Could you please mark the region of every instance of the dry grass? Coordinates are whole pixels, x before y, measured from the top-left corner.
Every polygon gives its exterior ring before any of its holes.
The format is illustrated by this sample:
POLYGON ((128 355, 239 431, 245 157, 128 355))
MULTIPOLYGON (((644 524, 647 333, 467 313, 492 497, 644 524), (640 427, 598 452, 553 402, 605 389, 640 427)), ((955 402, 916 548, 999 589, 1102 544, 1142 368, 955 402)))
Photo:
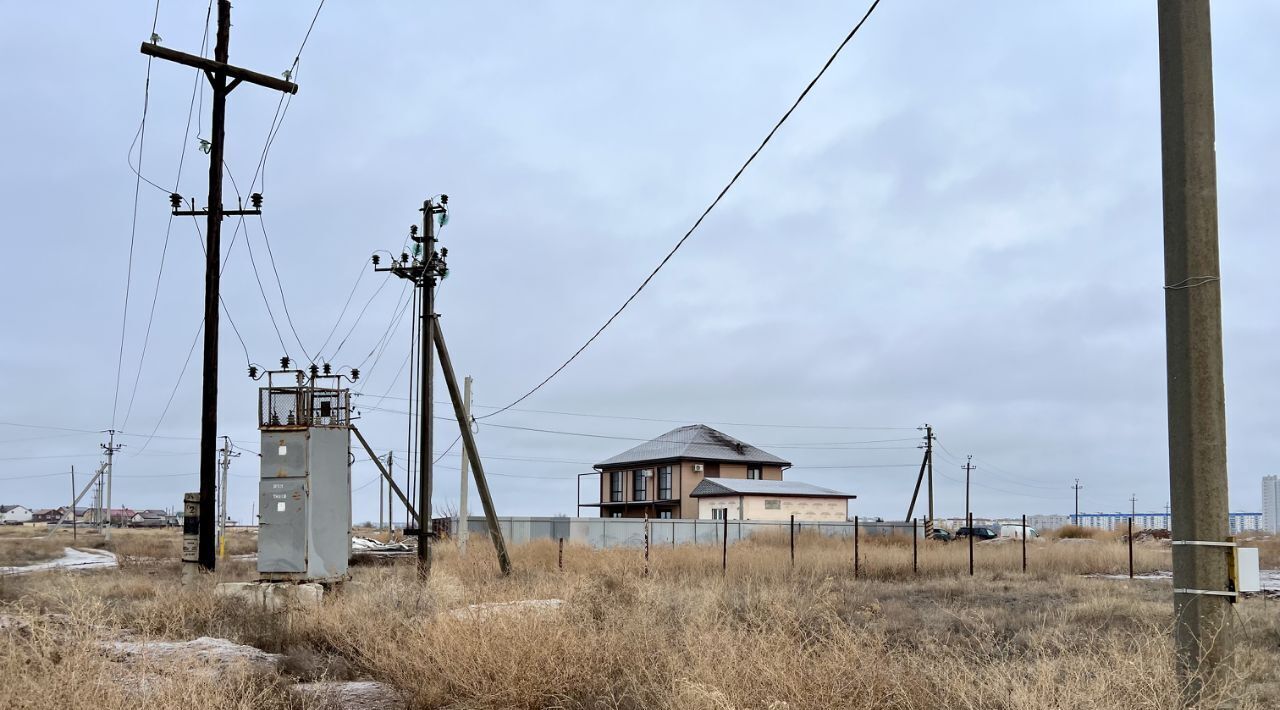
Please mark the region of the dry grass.
MULTIPOLYGON (((284 673, 298 677, 375 678, 400 688, 415 708, 984 708, 1173 708, 1179 702, 1168 630, 1172 623, 1169 584, 1082 579, 1082 573, 1123 571, 1127 550, 1114 542, 1041 542, 1029 544, 1030 573, 1021 574, 1019 543, 975 545, 977 575, 967 576, 967 545, 922 545, 919 576, 912 575, 910 542, 898 539, 861 545, 860 579, 853 579, 850 546, 803 535, 793 570, 786 544, 764 540, 731 546, 728 574, 721 574, 719 548, 654 549, 647 578, 640 551, 567 548, 565 570, 556 569, 556 545, 538 542, 512 550, 518 566, 511 579, 498 577, 489 547, 478 543, 466 559, 441 545, 430 584, 418 583, 411 563, 355 569, 356 581, 315 609, 270 614, 212 595, 212 578, 184 588, 176 561, 112 571, 0 580, 0 611, 37 621, 58 613, 155 638, 220 636, 290 656, 284 673), (524 614, 478 620, 440 614, 473 602, 566 598, 563 615, 524 614)), ((0 677, 20 679, 0 686, 0 706, 11 707, 18 696, 59 699, 45 707, 125 708, 127 680, 93 653, 91 645, 72 643, 57 652, 74 664, 54 662, 49 641, 9 646, 0 652, 0 677), (83 696, 57 689, 67 683, 88 684, 95 692, 83 696)), ((1280 662, 1280 623, 1255 598, 1235 606, 1244 635, 1232 692, 1240 709, 1280 706, 1274 670, 1280 662)), ((206 688, 193 678, 150 707, 179 707, 181 697, 211 698, 210 707, 282 707, 277 678, 247 680, 206 688)), ((1169 568, 1168 547, 1139 545, 1139 570, 1169 568)), ((252 563, 221 564, 217 579, 252 578, 252 563)))
MULTIPOLYGON (((30 526, 0 527, 0 566, 24 565, 54 559, 61 556, 65 547, 105 549, 118 554, 122 565, 154 563, 158 561, 179 559, 181 554, 181 532, 175 529, 120 528, 112 530, 110 541, 101 533, 83 527, 74 534, 69 526, 48 537, 46 529, 30 526)), ((228 531, 225 550, 227 555, 238 555, 256 552, 257 536, 254 530, 232 529, 228 531)))

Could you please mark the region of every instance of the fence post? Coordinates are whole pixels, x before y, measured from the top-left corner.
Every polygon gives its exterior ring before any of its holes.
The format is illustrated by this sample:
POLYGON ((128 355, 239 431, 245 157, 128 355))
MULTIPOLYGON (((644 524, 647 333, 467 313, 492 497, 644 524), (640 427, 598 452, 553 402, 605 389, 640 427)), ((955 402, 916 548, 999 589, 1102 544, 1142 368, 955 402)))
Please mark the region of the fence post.
POLYGON ((1022 516, 1022 548, 1021 552, 1022 556, 1022 571, 1025 575, 1027 571, 1027 544, 1028 530, 1026 516, 1024 513, 1022 516))
POLYGON ((1134 579, 1134 560, 1133 537, 1133 518, 1129 516, 1128 523, 1128 552, 1129 574, 1130 579, 1134 579))
POLYGON ((913 574, 918 574, 918 518, 912 518, 912 531, 913 553, 912 564, 913 574))
POLYGON ((968 537, 969 571, 970 576, 974 576, 974 545, 973 522, 972 513, 968 511, 967 515, 968 537))
POLYGON ((723 522, 723 531, 722 540, 723 544, 722 559, 722 575, 727 575, 727 560, 728 538, 728 523, 727 510, 725 508, 723 522))
POLYGON ((854 578, 857 579, 859 575, 859 517, 855 514, 854 521, 854 578))
POLYGON ((650 535, 650 529, 649 520, 646 513, 644 524, 644 576, 647 577, 649 572, 650 535))
POLYGON ((560 537, 558 540, 558 569, 563 572, 564 544, 564 538, 560 537))
POLYGON ((795 558, 795 517, 793 513, 790 517, 789 529, 790 533, 790 563, 792 568, 794 568, 795 558))

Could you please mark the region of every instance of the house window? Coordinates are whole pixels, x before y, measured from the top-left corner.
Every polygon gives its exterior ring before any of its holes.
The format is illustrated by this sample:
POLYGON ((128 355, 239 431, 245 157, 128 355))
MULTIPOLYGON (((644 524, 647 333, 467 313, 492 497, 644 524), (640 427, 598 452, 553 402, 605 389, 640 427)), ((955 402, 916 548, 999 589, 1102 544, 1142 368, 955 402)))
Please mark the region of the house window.
POLYGON ((781 499, 766 499, 764 502, 764 508, 767 510, 781 510, 781 499))
POLYGON ((757 465, 748 465, 747 470, 747 479, 752 480, 758 480, 762 478, 762 473, 761 466, 757 465))
POLYGON ((632 472, 633 478, 633 500, 638 501, 644 501, 647 497, 647 481, 646 470, 635 470, 632 472))
POLYGON ((670 466, 662 466, 657 469, 658 473, 658 500, 670 500, 672 497, 672 472, 670 466))
POLYGON ((671 510, 664 510, 660 511, 658 515, 659 519, 672 519, 673 515, 671 510))
POLYGON ((712 520, 722 520, 726 519, 727 513, 727 508, 716 508, 712 510, 712 520))
POLYGON ((623 502, 623 471, 612 471, 610 474, 610 502, 623 502))

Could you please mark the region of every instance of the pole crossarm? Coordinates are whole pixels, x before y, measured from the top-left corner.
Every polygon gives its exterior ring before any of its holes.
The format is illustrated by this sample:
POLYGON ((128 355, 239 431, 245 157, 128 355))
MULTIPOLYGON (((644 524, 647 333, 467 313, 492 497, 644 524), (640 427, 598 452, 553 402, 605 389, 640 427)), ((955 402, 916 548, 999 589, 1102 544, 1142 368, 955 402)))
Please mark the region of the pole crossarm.
POLYGON ((396 483, 390 473, 383 465, 359 430, 353 424, 349 428, 356 436, 370 458, 378 468, 381 475, 389 483, 392 490, 399 498, 409 512, 414 521, 418 519, 418 514, 401 489, 396 483))
POLYGON ((293 95, 297 93, 299 87, 295 83, 211 59, 190 54, 149 42, 142 42, 140 51, 144 54, 199 69, 211 74, 221 74, 234 80, 224 90, 229 93, 241 80, 247 82, 293 95))

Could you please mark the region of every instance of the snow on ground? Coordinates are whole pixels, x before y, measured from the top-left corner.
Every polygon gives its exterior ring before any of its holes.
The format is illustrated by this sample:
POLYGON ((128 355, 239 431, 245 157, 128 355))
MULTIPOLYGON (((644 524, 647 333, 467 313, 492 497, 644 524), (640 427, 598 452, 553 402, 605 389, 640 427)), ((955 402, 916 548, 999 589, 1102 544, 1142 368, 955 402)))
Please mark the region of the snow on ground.
POLYGON ((113 568, 118 566, 116 555, 108 551, 95 549, 81 550, 68 547, 64 549, 63 557, 50 561, 23 566, 7 567, 0 567, 0 576, 7 575, 20 575, 62 569, 79 569, 113 568))

